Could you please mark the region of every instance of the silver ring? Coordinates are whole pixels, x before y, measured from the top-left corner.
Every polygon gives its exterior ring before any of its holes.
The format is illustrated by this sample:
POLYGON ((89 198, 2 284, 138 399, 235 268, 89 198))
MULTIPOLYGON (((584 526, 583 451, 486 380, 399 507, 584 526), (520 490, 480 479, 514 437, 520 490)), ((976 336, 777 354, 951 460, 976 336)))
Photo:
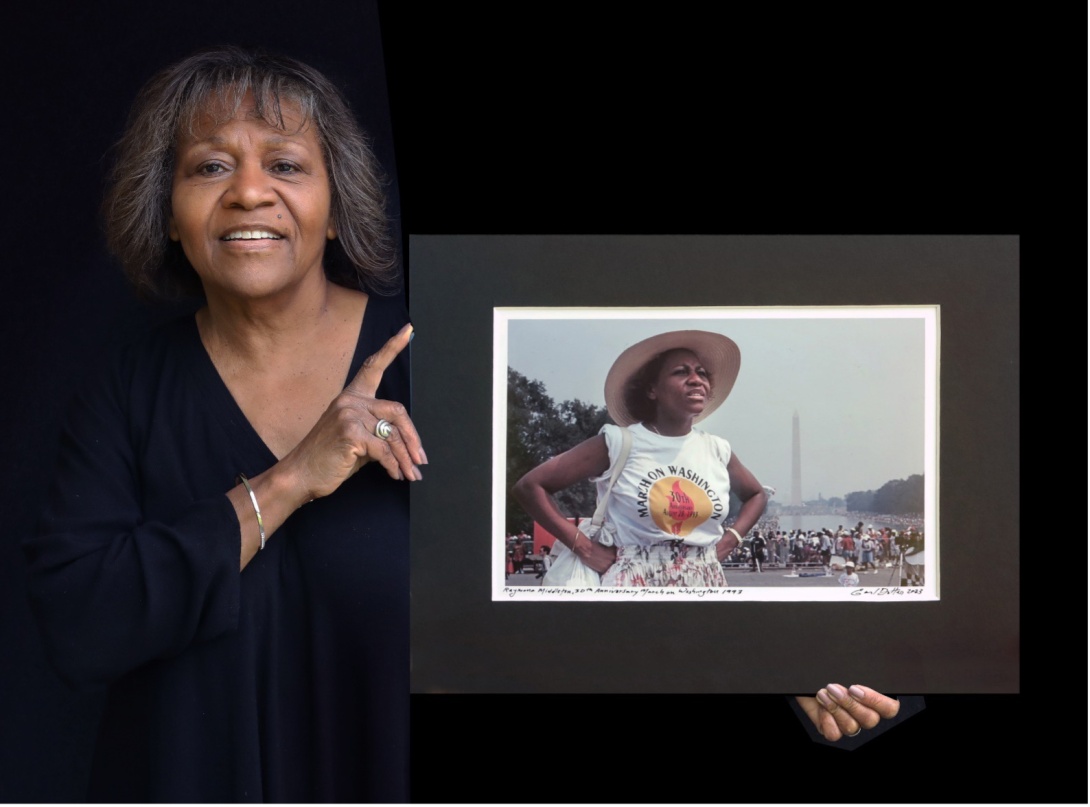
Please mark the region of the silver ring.
POLYGON ((860 725, 854 733, 845 735, 845 736, 850 738, 856 736, 860 734, 862 730, 862 726, 860 725))
POLYGON ((389 438, 393 431, 393 425, 388 421, 384 419, 379 419, 375 425, 374 431, 375 435, 381 439, 386 440, 389 438))

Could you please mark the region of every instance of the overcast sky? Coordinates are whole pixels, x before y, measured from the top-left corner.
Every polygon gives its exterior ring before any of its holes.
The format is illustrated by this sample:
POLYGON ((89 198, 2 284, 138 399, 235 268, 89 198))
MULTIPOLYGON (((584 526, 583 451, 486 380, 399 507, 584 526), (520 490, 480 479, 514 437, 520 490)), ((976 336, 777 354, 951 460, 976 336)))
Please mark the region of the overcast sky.
POLYGON ((825 309, 704 309, 687 311, 644 309, 498 309, 498 351, 503 351, 502 320, 507 318, 507 365, 530 378, 542 381, 554 402, 576 398, 604 407, 603 382, 614 359, 629 345, 655 334, 680 329, 702 329, 724 334, 739 344, 742 368, 729 398, 698 427, 728 439, 739 458, 763 483, 777 488, 776 500, 789 504, 791 491, 792 414, 798 411, 801 431, 802 497, 808 499, 846 495, 850 491, 876 489, 887 481, 925 472, 925 415, 934 418, 934 405, 924 406, 934 395, 934 365, 925 360, 937 329, 936 312, 930 308, 867 308, 825 309))

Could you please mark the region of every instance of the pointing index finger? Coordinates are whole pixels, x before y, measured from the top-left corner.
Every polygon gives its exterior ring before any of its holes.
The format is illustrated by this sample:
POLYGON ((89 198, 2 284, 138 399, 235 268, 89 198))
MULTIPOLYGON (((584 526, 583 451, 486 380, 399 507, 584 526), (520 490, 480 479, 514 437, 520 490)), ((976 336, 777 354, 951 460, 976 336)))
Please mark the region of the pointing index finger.
POLYGON ((410 342, 413 334, 413 325, 409 322, 396 334, 387 341, 380 349, 365 360, 357 374, 347 386, 345 390, 369 397, 374 397, 382 378, 384 372, 399 354, 410 342))

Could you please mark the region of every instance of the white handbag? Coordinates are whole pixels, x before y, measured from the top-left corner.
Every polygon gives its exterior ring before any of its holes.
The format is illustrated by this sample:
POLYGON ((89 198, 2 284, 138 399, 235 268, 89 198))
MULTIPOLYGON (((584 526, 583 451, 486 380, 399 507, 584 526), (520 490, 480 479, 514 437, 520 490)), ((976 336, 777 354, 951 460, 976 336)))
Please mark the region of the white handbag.
MULTIPOLYGON (((542 579, 542 585, 549 587, 584 588, 599 588, 601 581, 600 575, 581 561, 576 554, 558 539, 553 545, 554 561, 542 579)), ((613 487, 628 458, 631 449, 632 435, 626 426, 622 431, 622 442, 621 449, 606 488, 587 527, 582 526, 588 522, 585 518, 577 521, 577 528, 591 540, 606 546, 614 545, 615 539, 611 526, 604 525, 606 507, 613 487)))

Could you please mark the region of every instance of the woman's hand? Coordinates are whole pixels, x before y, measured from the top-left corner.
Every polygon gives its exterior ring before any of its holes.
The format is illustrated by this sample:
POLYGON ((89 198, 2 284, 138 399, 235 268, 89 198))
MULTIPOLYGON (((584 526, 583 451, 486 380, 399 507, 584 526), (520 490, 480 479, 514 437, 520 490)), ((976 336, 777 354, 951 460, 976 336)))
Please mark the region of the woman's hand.
MULTIPOLYGON (((422 479, 418 465, 428 463, 419 438, 403 404, 374 398, 384 372, 410 340, 413 328, 407 324, 377 352, 366 359, 357 375, 333 401, 308 434, 280 462, 249 480, 259 505, 265 533, 270 537, 302 504, 330 494, 368 462, 378 461, 394 479, 422 479), (394 427, 386 440, 374 435, 375 426, 381 418, 394 427)), ((240 569, 245 568, 260 547, 259 527, 248 491, 240 483, 227 494, 238 516, 241 529, 240 569)))
POLYGON ((816 692, 816 697, 797 697, 797 701, 822 736, 827 740, 834 742, 844 737, 854 736, 864 729, 871 729, 878 725, 881 719, 889 719, 896 716, 900 708, 898 701, 867 687, 854 685, 846 689, 838 684, 830 684, 816 692))
POLYGON ((615 547, 602 545, 590 539, 577 529, 572 547, 573 551, 584 564, 599 574, 604 574, 616 560, 617 551, 615 547))
POLYGON ((741 545, 741 541, 737 537, 734 532, 728 529, 721 538, 716 545, 716 551, 718 562, 724 562, 737 547, 741 545))
POLYGON ((308 500, 329 495, 366 463, 377 460, 394 479, 420 480, 422 476, 418 465, 427 463, 420 439, 403 405, 397 402, 382 400, 374 397, 385 370, 408 344, 412 334, 412 325, 406 325, 377 352, 366 359, 357 375, 333 401, 310 432, 282 461, 306 493, 308 500), (375 434, 375 427, 379 420, 387 420, 394 428, 385 440, 375 434))

